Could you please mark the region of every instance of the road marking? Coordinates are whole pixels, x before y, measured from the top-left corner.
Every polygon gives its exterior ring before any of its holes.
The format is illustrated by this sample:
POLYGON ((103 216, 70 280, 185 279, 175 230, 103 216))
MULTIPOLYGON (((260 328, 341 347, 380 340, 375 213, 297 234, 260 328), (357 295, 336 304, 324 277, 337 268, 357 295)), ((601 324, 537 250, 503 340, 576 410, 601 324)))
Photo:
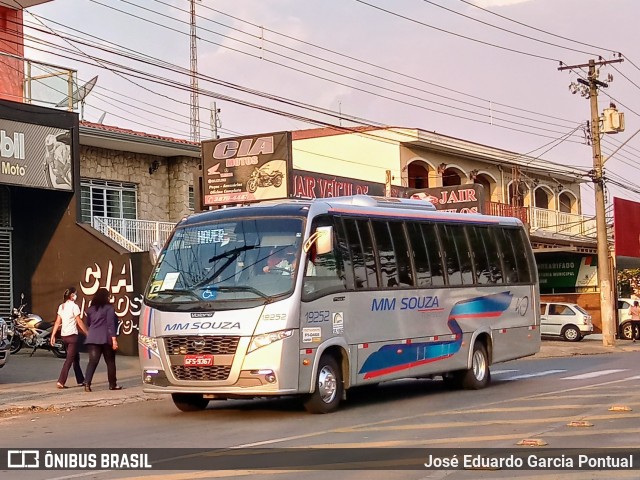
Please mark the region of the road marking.
POLYGON ((491 370, 491 375, 500 375, 508 373, 518 372, 518 370, 511 370, 505 369, 507 370, 491 370))
POLYGON ((567 377, 561 378, 564 380, 580 380, 585 379, 594 378, 624 371, 628 371, 630 369, 611 369, 609 370, 603 370, 567 377))
MULTIPOLYGON (((454 428, 492 426, 497 426, 506 424, 515 425, 557 424, 558 423, 566 424, 567 421, 575 420, 576 421, 588 418, 590 421, 620 419, 640 418, 640 413, 633 413, 622 416, 618 413, 609 413, 585 417, 581 414, 550 417, 536 418, 513 419, 509 418, 495 419, 478 419, 471 421, 459 421, 418 424, 387 426, 381 426, 365 427, 351 430, 352 433, 393 431, 397 432, 406 431, 414 431, 437 430, 444 428, 454 428)), ((349 433, 349 430, 345 429, 341 433, 349 433)), ((337 441, 335 446, 342 446, 337 441)))
POLYGON ((531 378, 545 376, 560 373, 566 372, 566 370, 547 370, 549 371, 535 372, 530 374, 526 374, 518 375, 505 379, 506 380, 510 381, 531 378))

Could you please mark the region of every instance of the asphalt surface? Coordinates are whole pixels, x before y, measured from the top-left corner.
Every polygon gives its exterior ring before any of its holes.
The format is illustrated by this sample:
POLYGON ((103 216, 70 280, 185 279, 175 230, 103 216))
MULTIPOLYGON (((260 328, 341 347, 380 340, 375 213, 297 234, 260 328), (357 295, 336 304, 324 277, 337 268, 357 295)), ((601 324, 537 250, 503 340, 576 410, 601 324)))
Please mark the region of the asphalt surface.
MULTIPOLYGON (((77 386, 72 371, 66 384, 70 387, 62 390, 56 388, 56 382, 64 360, 55 357, 48 351, 38 351, 32 356, 24 350, 11 357, 4 368, 0 369, 0 417, 8 417, 22 413, 45 411, 68 411, 79 408, 88 407, 112 406, 133 402, 150 401, 167 396, 142 393, 141 375, 138 357, 125 356, 121 355, 117 357, 118 383, 123 386, 123 390, 113 391, 108 389, 105 364, 101 361, 95 374, 91 392, 84 392, 83 386, 77 386)), ((531 358, 541 358, 564 357, 580 355, 604 355, 612 353, 640 351, 640 342, 636 343, 624 340, 617 340, 614 347, 603 347, 601 335, 591 335, 579 342, 567 342, 560 340, 543 340, 540 352, 531 358)), ((81 363, 84 369, 87 361, 87 354, 81 354, 81 363)))

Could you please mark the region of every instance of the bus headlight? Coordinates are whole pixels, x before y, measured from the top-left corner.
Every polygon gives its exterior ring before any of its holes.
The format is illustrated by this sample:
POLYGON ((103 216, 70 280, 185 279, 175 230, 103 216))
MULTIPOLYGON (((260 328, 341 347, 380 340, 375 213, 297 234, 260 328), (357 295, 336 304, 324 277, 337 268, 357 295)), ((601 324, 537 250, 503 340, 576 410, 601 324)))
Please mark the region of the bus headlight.
POLYGON ((293 330, 283 330, 281 331, 264 334, 253 336, 248 349, 248 353, 249 353, 263 347, 280 340, 291 337, 293 334, 293 330))
POLYGON ((149 350, 150 352, 159 357, 158 345, 156 337, 150 337, 139 333, 138 338, 138 343, 149 350))

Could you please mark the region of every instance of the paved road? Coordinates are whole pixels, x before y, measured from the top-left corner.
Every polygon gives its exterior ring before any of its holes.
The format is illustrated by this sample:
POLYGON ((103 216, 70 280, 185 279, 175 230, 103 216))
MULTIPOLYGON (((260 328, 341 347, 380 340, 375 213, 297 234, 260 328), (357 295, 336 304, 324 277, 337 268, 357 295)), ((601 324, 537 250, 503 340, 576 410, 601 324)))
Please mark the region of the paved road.
MULTIPOLYGON (((71 388, 60 390, 56 389, 55 385, 63 360, 55 358, 49 351, 37 351, 32 358, 24 350, 10 358, 6 366, 0 370, 0 416, 14 415, 23 412, 63 410, 94 406, 116 405, 167 397, 142 393, 138 357, 117 356, 118 382, 126 388, 120 391, 110 391, 106 382, 106 366, 101 362, 94 378, 93 392, 85 393, 81 387, 77 387, 71 374, 68 383, 71 388)), ((640 343, 635 344, 629 341, 618 341, 615 347, 603 347, 600 335, 593 335, 575 343, 558 340, 543 340, 541 350, 533 359, 543 358, 566 357, 581 355, 596 355, 640 351, 640 343)), ((87 354, 81 354, 81 364, 86 366, 87 354)), ((499 364, 491 369, 502 369, 499 364)))
MULTIPOLYGON (((545 451, 572 446, 586 451, 599 446, 636 448, 640 429, 637 398, 640 393, 640 378, 635 368, 640 359, 640 351, 621 351, 602 355, 575 355, 518 360, 495 366, 493 386, 479 391, 449 392, 440 381, 418 380, 392 382, 354 392, 339 411, 330 415, 310 415, 293 399, 214 402, 204 411, 187 414, 178 412, 169 400, 125 403, 112 409, 81 408, 71 412, 33 413, 0 420, 1 443, 12 448, 86 447, 101 451, 113 447, 138 448, 149 447, 245 449, 249 448, 354 447, 361 449, 390 448, 450 449, 490 447, 513 450, 521 439, 538 439, 546 442, 545 451), (593 425, 585 428, 568 426, 570 421, 588 421, 593 425), (614 404, 629 406, 629 411, 609 411, 614 404)), ((408 471, 394 470, 357 472, 333 471, 255 471, 244 466, 234 471, 209 471, 195 464, 192 471, 158 472, 73 472, 10 472, 13 478, 34 480, 144 478, 145 473, 153 473, 154 479, 179 480, 210 478, 245 478, 314 480, 329 476, 351 480, 420 480, 435 479, 460 480, 525 478, 530 480, 638 478, 637 471, 576 472, 487 470, 465 471, 408 471)), ((298 452, 287 450, 294 460, 300 461, 298 452)), ((550 349, 567 348, 564 344, 552 343, 550 349)), ((247 455, 247 450, 234 450, 233 455, 247 455)), ((586 344, 582 348, 597 350, 597 345, 586 344)))

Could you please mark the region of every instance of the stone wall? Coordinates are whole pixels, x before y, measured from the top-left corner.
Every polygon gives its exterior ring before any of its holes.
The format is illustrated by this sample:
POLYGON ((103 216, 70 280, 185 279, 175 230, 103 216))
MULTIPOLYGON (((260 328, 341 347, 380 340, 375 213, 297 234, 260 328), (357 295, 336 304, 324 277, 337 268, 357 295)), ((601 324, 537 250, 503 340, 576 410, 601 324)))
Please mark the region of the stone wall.
POLYGON ((80 159, 80 175, 82 180, 92 179, 131 183, 136 184, 138 188, 138 219, 147 220, 176 222, 189 212, 188 196, 189 189, 194 183, 192 171, 200 162, 198 158, 184 157, 164 157, 85 146, 81 146, 80 159), (149 168, 154 162, 158 162, 158 169, 150 174, 149 168))

